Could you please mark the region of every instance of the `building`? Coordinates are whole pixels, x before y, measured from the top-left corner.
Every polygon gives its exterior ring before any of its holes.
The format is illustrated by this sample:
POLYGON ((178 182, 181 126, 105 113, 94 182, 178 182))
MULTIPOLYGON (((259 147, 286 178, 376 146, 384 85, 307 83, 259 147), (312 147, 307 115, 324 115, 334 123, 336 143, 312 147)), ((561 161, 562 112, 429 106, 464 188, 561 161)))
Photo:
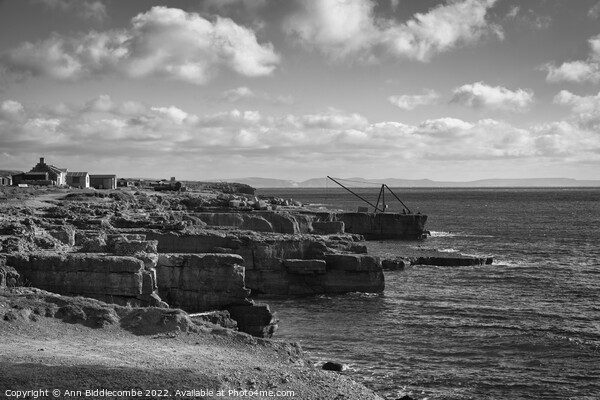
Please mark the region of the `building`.
POLYGON ((12 184, 15 186, 21 185, 25 185, 48 186, 55 185, 55 181, 51 180, 49 176, 48 172, 29 172, 17 174, 12 176, 12 184))
POLYGON ((68 185, 72 187, 85 188, 90 188, 90 175, 86 172, 67 172, 66 180, 68 185))
POLYGON ((128 188, 135 187, 135 182, 131 181, 133 180, 128 180, 124 178, 119 178, 117 182, 117 186, 123 188, 128 188))
MULTIPOLYGON (((41 156, 39 163, 37 164, 27 173, 25 175, 36 173, 47 173, 47 180, 51 182, 50 184, 61 186, 67 184, 66 178, 67 174, 67 169, 62 169, 45 163, 45 159, 41 156)), ((22 183, 27 183, 26 181, 22 183)), ((24 180, 28 180, 27 178, 24 180)))
POLYGON ((90 181, 89 185, 94 188, 99 189, 116 189, 117 185, 117 175, 89 175, 90 181))
POLYGON ((12 176, 10 175, 6 175, 2 174, 1 176, 0 174, 0 186, 8 186, 12 185, 12 176))

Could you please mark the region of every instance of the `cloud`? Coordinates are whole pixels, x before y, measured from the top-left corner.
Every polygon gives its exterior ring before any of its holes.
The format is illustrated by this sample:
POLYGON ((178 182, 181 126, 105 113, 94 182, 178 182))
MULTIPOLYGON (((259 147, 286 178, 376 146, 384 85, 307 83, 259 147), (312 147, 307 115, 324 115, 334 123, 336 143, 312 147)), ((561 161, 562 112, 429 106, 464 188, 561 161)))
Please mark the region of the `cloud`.
POLYGON ((487 10, 492 7, 496 0, 472 0, 454 1, 435 7, 427 13, 418 13, 405 23, 399 23, 392 19, 376 18, 374 11, 374 3, 369 0, 326 0, 322 1, 312 0, 299 2, 298 11, 292 14, 283 24, 287 35, 306 47, 316 49, 333 59, 359 58, 364 61, 372 61, 378 57, 380 52, 390 56, 426 61, 436 55, 464 44, 473 42, 490 33, 502 36, 500 28, 486 21, 487 10))
POLYGON ((219 100, 231 103, 236 103, 247 100, 262 101, 273 104, 292 104, 294 99, 290 96, 273 96, 263 92, 256 92, 244 86, 242 86, 222 92, 218 97, 219 100))
POLYGON ((595 96, 582 96, 576 95, 566 90, 561 90, 554 98, 553 100, 555 104, 565 105, 571 107, 572 111, 579 113, 587 113, 594 112, 600 114, 600 93, 595 96))
POLYGON ((531 10, 533 9, 522 10, 520 6, 512 6, 506 15, 506 19, 512 20, 516 22, 520 25, 529 28, 534 28, 540 30, 549 28, 552 22, 552 17, 545 15, 540 15, 538 11, 531 10))
POLYGON ((310 129, 313 128, 318 128, 335 130, 352 129, 358 129, 366 127, 368 124, 368 120, 360 114, 355 113, 349 114, 336 109, 330 109, 328 112, 304 115, 299 120, 302 127, 310 129))
POLYGON ((288 168, 291 164, 299 168, 315 162, 325 165, 366 165, 383 160, 410 160, 445 161, 521 159, 528 162, 556 158, 600 163, 599 107, 600 95, 587 97, 561 91, 555 101, 573 108, 574 112, 571 119, 521 128, 493 119, 469 121, 450 117, 428 119, 416 124, 406 124, 400 121, 370 121, 362 115, 337 109, 305 114, 266 115, 254 110, 234 110, 204 115, 196 115, 174 104, 146 105, 135 102, 118 103, 105 94, 68 108, 69 112, 55 113, 48 107, 25 105, 13 100, 5 100, 0 105, 0 145, 4 152, 23 158, 36 157, 35 153, 43 150, 48 154, 81 157, 86 160, 110 159, 114 165, 130 163, 129 168, 135 165, 155 165, 157 156, 167 165, 187 165, 194 160, 194 165, 207 171, 214 171, 216 166, 235 159, 232 165, 243 166, 240 173, 249 165, 260 165, 264 168, 288 168))
POLYGON ((530 89, 525 90, 519 89, 512 91, 506 88, 498 86, 492 87, 481 82, 477 82, 472 84, 467 84, 454 89, 450 102, 474 108, 491 109, 513 111, 523 111, 532 103, 534 98, 533 93, 530 89))
POLYGON ((596 35, 588 40, 590 51, 587 60, 569 61, 563 63, 558 67, 550 63, 543 66, 539 69, 547 71, 546 81, 553 83, 566 82, 584 83, 587 82, 596 83, 600 82, 600 35, 596 35))
POLYGON ((11 100, 4 100, 0 106, 0 110, 4 113, 9 114, 17 114, 21 112, 23 112, 24 109, 21 103, 11 100))
POLYGON ((47 8, 64 12, 74 13, 80 17, 89 20, 94 20, 101 22, 107 18, 108 16, 105 4, 100 1, 88 0, 34 0, 37 2, 42 4, 47 7, 47 8))
POLYGON ((417 107, 422 106, 435 104, 441 96, 433 90, 425 89, 424 94, 420 95, 395 95, 388 97, 388 101, 398 107, 405 110, 412 110, 417 107))
POLYGON ((252 77, 270 75, 279 61, 279 56, 275 53, 271 44, 259 44, 253 31, 237 24, 230 19, 217 17, 214 21, 210 21, 195 13, 189 13, 179 9, 162 7, 153 8, 132 18, 130 29, 86 33, 73 36, 54 34, 46 40, 34 43, 26 42, 16 48, 0 54, 0 66, 21 78, 29 76, 44 76, 59 80, 75 81, 90 77, 99 77, 111 74, 120 74, 130 77, 141 78, 155 76, 197 84, 205 84, 223 67, 242 75, 252 77))
POLYGON ((600 17, 600 2, 599 2, 592 6, 588 12, 588 16, 591 18, 596 19, 600 17))
POLYGON ((596 83, 600 81, 600 67, 597 63, 589 61, 573 61, 571 62, 565 62, 557 67, 550 65, 546 65, 545 68, 547 72, 546 80, 551 83, 570 82, 582 83, 587 82, 596 83))
POLYGON ((600 131, 600 92, 596 95, 584 96, 580 96, 572 93, 566 90, 562 90, 555 96, 553 100, 555 104, 563 105, 571 108, 572 114, 569 121, 571 124, 585 130, 589 130, 597 132, 600 131))

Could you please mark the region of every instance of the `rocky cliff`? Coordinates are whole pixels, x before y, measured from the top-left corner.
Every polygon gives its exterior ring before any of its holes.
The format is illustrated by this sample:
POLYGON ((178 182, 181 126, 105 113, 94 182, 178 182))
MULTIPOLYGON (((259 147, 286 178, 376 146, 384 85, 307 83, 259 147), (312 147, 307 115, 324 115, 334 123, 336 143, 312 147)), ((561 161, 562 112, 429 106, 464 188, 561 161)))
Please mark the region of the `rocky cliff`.
MULTIPOLYGON (((72 190, 32 195, 32 199, 2 205, 11 212, 3 213, 0 222, 0 258, 5 259, 3 270, 13 269, 22 283, 66 295, 81 295, 121 305, 178 307, 190 312, 226 310, 237 323, 238 329, 258 335, 272 335, 277 322, 267 306, 253 303, 252 294, 299 295, 356 291, 379 292, 385 288, 380 259, 368 255, 361 236, 345 233, 345 222, 334 220, 328 212, 321 215, 303 212, 287 201, 265 202, 254 198, 212 193, 150 193, 142 191, 93 191, 72 190), (273 210, 281 205, 290 205, 291 209, 273 210)), ((1 280, 5 285, 9 278, 7 271, 1 280)))

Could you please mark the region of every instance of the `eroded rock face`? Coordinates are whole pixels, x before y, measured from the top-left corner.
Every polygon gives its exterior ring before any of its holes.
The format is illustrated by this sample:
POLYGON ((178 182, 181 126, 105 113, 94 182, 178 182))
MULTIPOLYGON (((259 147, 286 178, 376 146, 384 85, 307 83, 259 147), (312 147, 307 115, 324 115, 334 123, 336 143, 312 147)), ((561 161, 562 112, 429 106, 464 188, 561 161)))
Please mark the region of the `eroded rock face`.
POLYGON ((245 286, 243 260, 240 256, 229 254, 160 254, 157 267, 158 294, 172 306, 181 308, 189 312, 199 312, 217 309, 222 309, 230 305, 247 305, 252 304, 246 299, 250 292, 245 286))
POLYGON ((240 265, 245 265, 245 285, 256 293, 284 295, 300 295, 350 292, 354 291, 379 292, 384 289, 384 279, 379 259, 365 254, 366 248, 359 243, 360 237, 353 235, 342 235, 322 237, 314 235, 265 234, 232 232, 205 231, 194 235, 158 232, 147 234, 148 238, 158 241, 158 251, 194 253, 217 252, 238 254, 244 259, 240 265), (362 254, 338 254, 345 251, 362 254))
POLYGON ((12 267, 5 265, 5 259, 0 257, 0 288, 13 287, 17 285, 20 279, 19 273, 12 267))
POLYGON ((156 303, 156 298, 152 296, 156 289, 156 281, 152 271, 145 270, 143 261, 133 257, 102 254, 88 254, 84 253, 58 254, 28 254, 8 255, 6 263, 18 271, 23 281, 35 287, 64 295, 81 295, 118 304, 140 305, 144 306, 156 303))
POLYGON ((234 228, 264 232, 268 232, 292 234, 308 233, 312 231, 312 225, 313 217, 301 214, 295 214, 284 211, 259 211, 255 212, 235 213, 219 212, 221 213, 197 213, 193 215, 209 226, 234 228))
POLYGON ((0 277, 0 284, 10 284, 11 272, 20 273, 22 282, 61 294, 86 296, 121 305, 166 307, 165 299, 173 306, 192 312, 227 309, 238 322, 240 330, 260 336, 270 336, 277 325, 268 307, 254 305, 248 298, 249 292, 288 295, 303 295, 355 291, 378 292, 383 290, 384 282, 379 261, 365 254, 367 250, 360 235, 346 234, 346 223, 329 212, 317 213, 291 209, 297 205, 287 201, 270 203, 241 197, 155 194, 116 191, 112 193, 96 192, 71 193, 43 212, 24 209, 0 220, 0 253, 8 255, 9 263, 0 277))

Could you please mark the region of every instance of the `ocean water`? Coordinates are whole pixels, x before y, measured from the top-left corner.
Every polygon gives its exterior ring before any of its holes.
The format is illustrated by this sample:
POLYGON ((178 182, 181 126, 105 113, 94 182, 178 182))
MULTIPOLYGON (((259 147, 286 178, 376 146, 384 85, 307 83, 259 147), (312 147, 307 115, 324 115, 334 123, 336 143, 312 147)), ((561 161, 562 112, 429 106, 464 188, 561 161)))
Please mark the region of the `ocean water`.
MULTIPOLYGON (((281 320, 276 337, 299 342, 316 362, 331 360, 342 362, 349 367, 345 373, 392 400, 407 394, 416 399, 600 399, 600 189, 519 188, 515 189, 394 189, 410 210, 429 215, 427 227, 433 235, 422 241, 377 241, 368 243, 370 253, 385 256, 401 255, 404 249, 418 247, 470 254, 494 255, 493 265, 461 267, 412 266, 403 271, 386 271, 386 288, 383 294, 352 294, 285 299, 265 299, 281 320)), ((261 189, 258 194, 272 195, 328 207, 354 211, 361 202, 341 189, 261 189)), ((355 189, 375 203, 379 190, 375 189, 355 189)), ((390 204, 390 210, 401 210, 401 206, 390 204)))

